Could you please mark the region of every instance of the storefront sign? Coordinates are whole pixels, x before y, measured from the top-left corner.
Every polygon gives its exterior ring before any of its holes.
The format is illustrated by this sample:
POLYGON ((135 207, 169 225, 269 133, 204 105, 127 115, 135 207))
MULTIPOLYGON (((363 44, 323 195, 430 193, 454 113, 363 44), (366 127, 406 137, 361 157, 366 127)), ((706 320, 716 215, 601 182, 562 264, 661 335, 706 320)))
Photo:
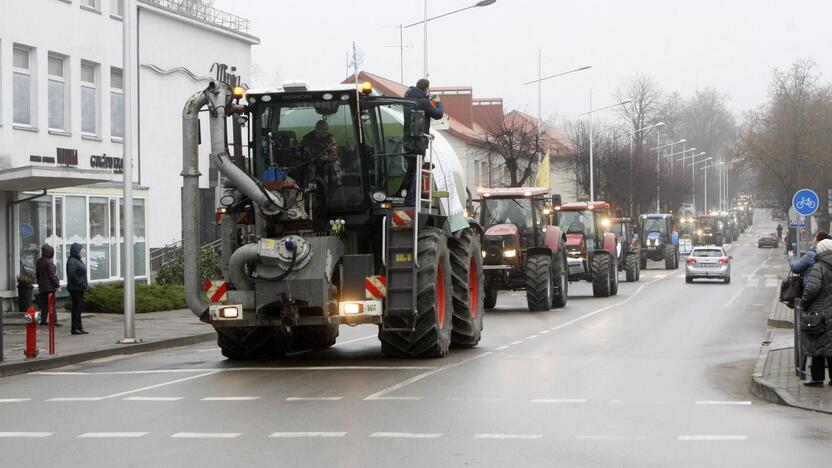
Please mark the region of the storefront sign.
POLYGON ((57 164, 61 165, 72 166, 78 166, 78 151, 75 149, 61 148, 57 148, 57 164))
POLYGON ((90 158, 90 165, 92 168, 103 169, 109 169, 115 172, 123 172, 123 158, 107 156, 106 153, 102 155, 92 155, 90 158))

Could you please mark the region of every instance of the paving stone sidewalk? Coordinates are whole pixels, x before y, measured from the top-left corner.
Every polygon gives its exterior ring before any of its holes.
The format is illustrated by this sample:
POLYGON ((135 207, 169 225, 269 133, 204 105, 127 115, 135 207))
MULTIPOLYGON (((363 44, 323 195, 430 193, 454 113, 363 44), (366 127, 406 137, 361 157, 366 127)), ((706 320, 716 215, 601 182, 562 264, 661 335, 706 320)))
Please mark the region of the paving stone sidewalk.
POLYGON ((0 361, 0 376, 12 375, 64 366, 83 361, 121 354, 129 354, 185 345, 214 340, 216 336, 212 327, 199 321, 188 309, 140 314, 136 314, 136 336, 143 341, 137 344, 128 345, 116 343, 124 336, 123 315, 86 313, 81 316, 88 335, 70 335, 70 318, 68 313, 58 313, 59 320, 64 326, 56 328, 56 354, 52 356, 48 355, 48 327, 39 326, 37 342, 40 353, 37 358, 30 359, 24 358, 25 338, 25 327, 20 320, 6 320, 3 333, 4 361, 0 361))

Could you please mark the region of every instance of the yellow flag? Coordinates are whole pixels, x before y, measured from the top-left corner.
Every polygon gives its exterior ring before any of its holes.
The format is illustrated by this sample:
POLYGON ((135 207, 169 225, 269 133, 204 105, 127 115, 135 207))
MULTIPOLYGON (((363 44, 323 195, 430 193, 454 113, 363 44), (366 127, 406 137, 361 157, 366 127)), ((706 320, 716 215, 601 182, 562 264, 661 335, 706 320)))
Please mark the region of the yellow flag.
POLYGON ((550 188, 550 156, 548 151, 547 151, 542 161, 540 162, 538 172, 536 179, 536 187, 550 188))

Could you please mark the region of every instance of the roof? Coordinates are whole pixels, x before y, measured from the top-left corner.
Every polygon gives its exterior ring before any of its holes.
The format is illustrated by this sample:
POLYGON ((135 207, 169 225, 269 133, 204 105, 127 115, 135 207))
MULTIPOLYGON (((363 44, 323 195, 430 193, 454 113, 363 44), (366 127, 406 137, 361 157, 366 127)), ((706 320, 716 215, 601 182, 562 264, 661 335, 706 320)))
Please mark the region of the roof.
MULTIPOLYGON (((359 82, 370 81, 373 85, 375 90, 386 96, 397 97, 403 97, 408 87, 405 85, 365 71, 361 71, 358 75, 359 82)), ((342 84, 355 84, 355 75, 350 75, 342 81, 342 84)))
POLYGON ((573 202, 565 203, 556 208, 556 210, 565 211, 581 211, 591 209, 603 209, 610 208, 610 204, 608 202, 600 201, 594 201, 592 202, 573 202))
POLYGON ((495 198, 507 198, 528 197, 544 195, 548 195, 550 193, 550 189, 543 187, 520 187, 498 188, 480 188, 476 192, 484 197, 495 198))

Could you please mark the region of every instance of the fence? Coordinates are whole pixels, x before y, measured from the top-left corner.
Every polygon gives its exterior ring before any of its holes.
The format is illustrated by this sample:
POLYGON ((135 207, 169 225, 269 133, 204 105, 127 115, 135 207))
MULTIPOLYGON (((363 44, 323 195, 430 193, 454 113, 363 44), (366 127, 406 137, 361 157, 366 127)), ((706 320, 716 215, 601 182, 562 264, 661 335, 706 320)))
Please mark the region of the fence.
POLYGON ((153 5, 166 10, 174 12, 199 21, 239 33, 247 34, 249 30, 249 20, 244 18, 218 9, 212 6, 203 0, 140 0, 141 2, 153 5))

